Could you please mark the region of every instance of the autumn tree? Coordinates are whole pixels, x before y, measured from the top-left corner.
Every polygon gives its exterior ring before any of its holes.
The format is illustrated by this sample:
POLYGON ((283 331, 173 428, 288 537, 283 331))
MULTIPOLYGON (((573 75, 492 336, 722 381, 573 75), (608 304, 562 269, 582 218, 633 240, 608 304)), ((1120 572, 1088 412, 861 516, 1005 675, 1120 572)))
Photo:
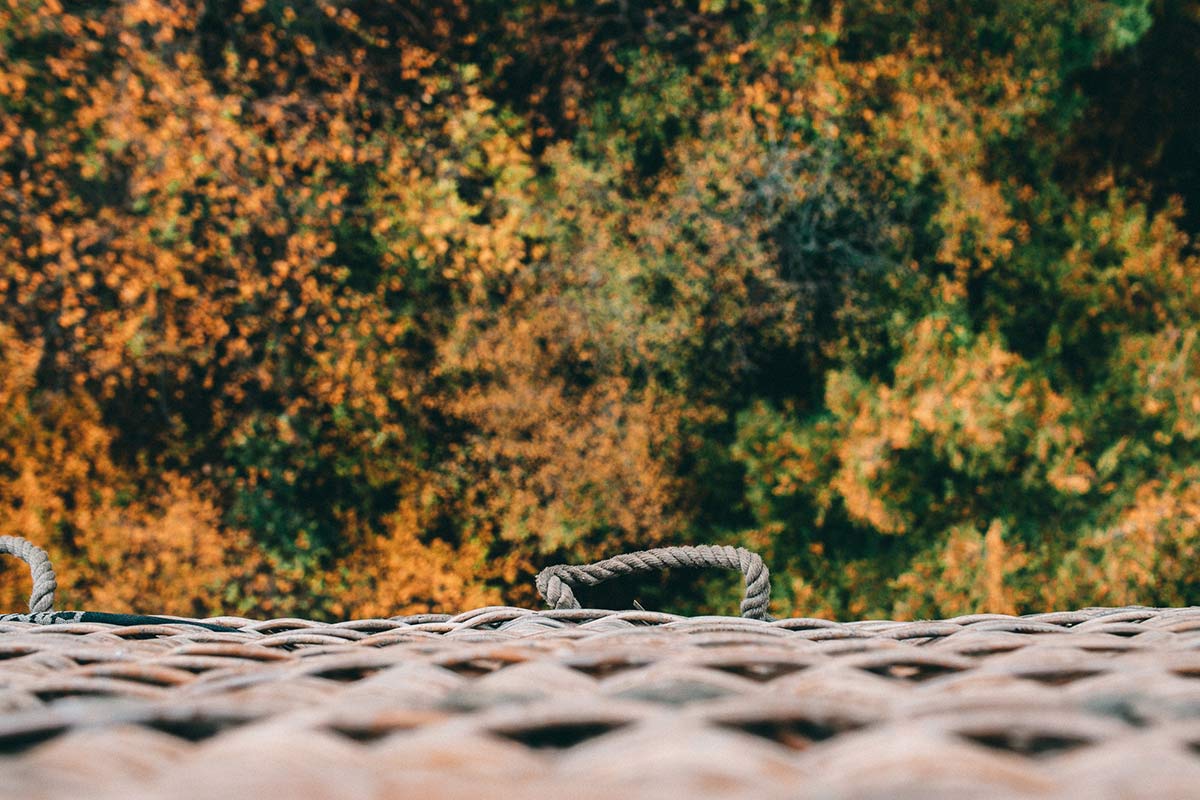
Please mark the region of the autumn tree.
MULTIPOLYGON (((1175 116, 1148 145, 1138 120, 1112 110, 1141 95, 1186 109, 1190 83, 1171 78, 1196 66, 1195 4, 1170 0, 911 4, 903 9, 875 0, 582 0, 566 3, 229 0, 15 1, 0 9, 0 530, 48 546, 63 577, 62 607, 335 617, 534 601, 530 577, 541 565, 668 543, 739 542, 763 551, 775 575, 776 613, 917 616, 1108 603, 1193 603, 1200 390, 1197 232, 1187 114, 1175 116)), ((726 608, 731 581, 665 577, 640 584, 642 602, 684 610, 726 608)), ((12 609, 25 589, 16 579, 3 582, 12 609)))

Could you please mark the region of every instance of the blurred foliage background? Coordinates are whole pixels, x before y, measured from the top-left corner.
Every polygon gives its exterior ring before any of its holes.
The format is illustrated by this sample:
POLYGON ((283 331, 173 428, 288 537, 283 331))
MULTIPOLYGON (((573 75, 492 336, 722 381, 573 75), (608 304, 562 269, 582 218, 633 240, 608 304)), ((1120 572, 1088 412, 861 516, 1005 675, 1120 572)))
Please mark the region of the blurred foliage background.
MULTIPOLYGON (((742 543, 768 559, 778 615, 918 617, 1132 603, 1182 605, 1200 601, 1200 101, 1200 3, 1195 0, 561 0, 208 0, 0 1, 0 534, 23 535, 48 548, 60 572, 59 608, 335 618, 536 602, 531 577, 541 566, 671 543, 742 543)), ((580 598, 597 606, 629 599, 679 612, 735 611, 736 577, 668 575, 580 598)), ((3 610, 22 610, 29 580, 12 564, 0 578, 3 610)))

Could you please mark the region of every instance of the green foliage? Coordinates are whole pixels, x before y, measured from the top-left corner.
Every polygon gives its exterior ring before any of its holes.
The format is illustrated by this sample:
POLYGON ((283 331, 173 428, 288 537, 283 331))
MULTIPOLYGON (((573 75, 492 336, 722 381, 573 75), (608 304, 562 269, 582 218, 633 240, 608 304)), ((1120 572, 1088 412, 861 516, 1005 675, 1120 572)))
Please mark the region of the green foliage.
MULTIPOLYGON (((80 577, 65 588, 75 605, 128 603, 134 583, 177 607, 337 616, 532 600, 531 576, 542 564, 670 543, 738 542, 762 551, 774 573, 778 614, 921 616, 1119 602, 1193 603, 1200 521, 1200 281, 1193 102, 1200 18, 1185 1, 884 3, 880 0, 578 0, 566 3, 214 0, 201 13, 173 0, 76 5, 22 0, 0 11, 0 454, 0 531, 41 535, 80 577), (1144 94, 1183 112, 1157 116, 1154 137, 1112 113, 1144 94), (138 581, 105 591, 114 566, 95 554, 128 538, 138 581)), ((666 578, 596 596, 689 610, 732 608, 733 579, 666 578)))

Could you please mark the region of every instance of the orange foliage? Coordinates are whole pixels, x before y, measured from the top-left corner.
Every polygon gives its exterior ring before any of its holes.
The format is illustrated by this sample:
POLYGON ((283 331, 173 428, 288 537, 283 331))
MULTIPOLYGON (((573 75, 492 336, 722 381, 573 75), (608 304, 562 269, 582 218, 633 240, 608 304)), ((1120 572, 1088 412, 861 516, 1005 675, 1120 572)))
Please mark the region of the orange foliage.
MULTIPOLYGON (((44 544, 60 567, 60 607, 346 617, 534 600, 530 578, 544 564, 675 542, 740 541, 763 551, 777 577, 777 613, 931 615, 1098 602, 1191 602, 1200 435, 1200 272, 1183 203, 1103 172, 1062 182, 1081 72, 1136 46, 1161 10, 1126 0, 1075 6, 1018 0, 982 12, 969 4, 712 2, 536 3, 137 0, 118 4, 20 0, 0 5, 0 531, 44 544)), ((4 581, 4 608, 20 608, 24 581, 4 581)))
MULTIPOLYGON (((259 560, 243 532, 221 532, 217 507, 203 499, 186 478, 167 472, 150 480, 115 465, 109 454, 113 437, 100 421, 96 404, 76 388, 30 401, 36 366, 42 355, 36 348, 12 344, 11 331, 0 327, 0 373, 6 377, 0 392, 0 440, 6 442, 0 456, 0 502, 7 511, 0 519, 0 535, 23 536, 46 544, 54 563, 69 566, 59 570, 58 608, 71 608, 86 604, 115 611, 130 611, 152 605, 166 613, 209 615, 225 610, 230 587, 257 570, 259 560), (158 487, 148 499, 134 499, 139 485, 158 487)), ((4 608, 21 608, 27 594, 26 579, 5 581, 0 588, 4 608)), ((5 565, 8 577, 19 575, 24 566, 5 565)))

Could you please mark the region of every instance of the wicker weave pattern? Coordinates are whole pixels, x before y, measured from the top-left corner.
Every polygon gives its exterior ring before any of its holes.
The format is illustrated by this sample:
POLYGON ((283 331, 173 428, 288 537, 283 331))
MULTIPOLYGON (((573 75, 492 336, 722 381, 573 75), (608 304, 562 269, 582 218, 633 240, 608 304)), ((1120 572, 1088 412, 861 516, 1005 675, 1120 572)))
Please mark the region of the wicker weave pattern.
POLYGON ((534 612, 490 607, 453 617, 439 615, 321 624, 300 620, 213 619, 239 632, 215 632, 185 625, 0 624, 0 796, 25 797, 383 797, 933 797, 1192 797, 1200 779, 1200 609, 1098 609, 1015 618, 989 615, 919 623, 747 619, 583 610, 534 612))

